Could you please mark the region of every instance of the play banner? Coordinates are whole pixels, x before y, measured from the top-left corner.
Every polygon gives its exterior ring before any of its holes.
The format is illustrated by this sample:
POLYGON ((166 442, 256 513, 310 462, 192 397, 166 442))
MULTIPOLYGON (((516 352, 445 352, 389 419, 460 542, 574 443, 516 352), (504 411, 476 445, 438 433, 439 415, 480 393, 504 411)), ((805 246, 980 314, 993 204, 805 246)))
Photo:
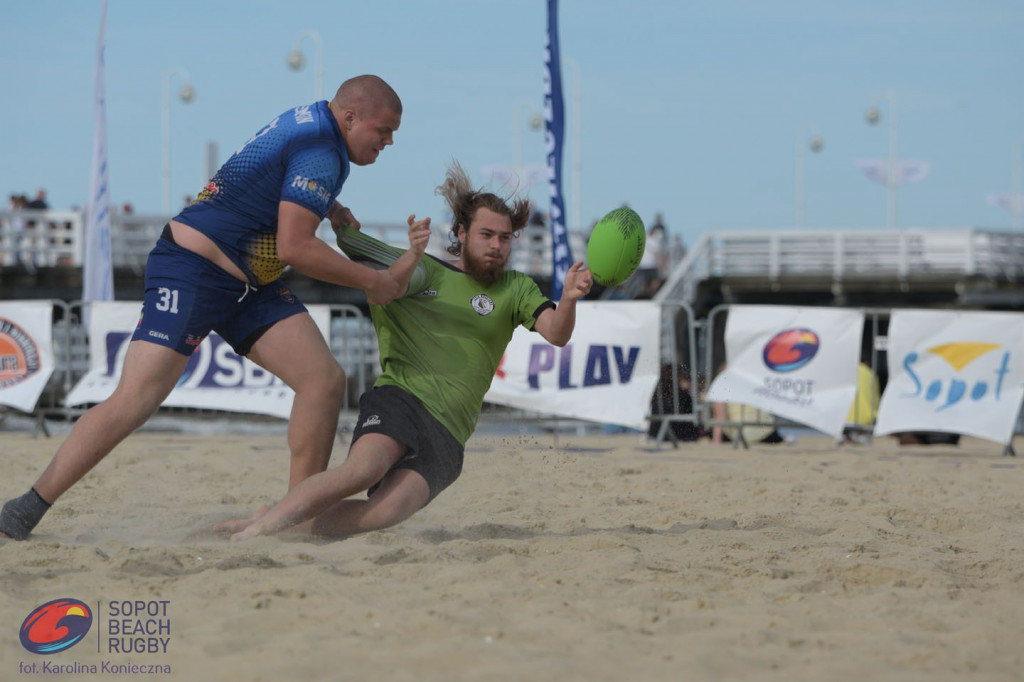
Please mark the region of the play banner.
POLYGON ((635 302, 584 302, 577 304, 575 329, 571 341, 561 349, 547 343, 539 334, 522 328, 517 329, 502 359, 485 400, 489 402, 559 416, 643 429, 653 392, 659 377, 659 352, 660 306, 649 301, 635 302))
POLYGON ((708 392, 708 400, 751 405, 767 412, 811 427, 835 437, 841 436, 856 390, 864 314, 857 310, 771 306, 735 305, 729 308, 725 333, 726 369, 713 380, 708 392))
POLYGON ((53 306, 49 301, 0 301, 0 405, 9 406, 26 413, 33 412, 41 394, 54 371, 55 365, 52 341, 52 328, 53 306))
POLYGON ((933 431, 971 435, 1005 444, 1011 440, 1024 393, 1024 314, 964 311, 899 310, 892 313, 888 334, 888 382, 882 396, 874 433, 879 435, 902 432, 933 431))
MULTIPOLYGON (((199 346, 190 358, 182 377, 163 405, 262 414, 288 418, 295 393, 278 378, 248 360, 235 354, 230 345, 216 334, 211 334, 199 346)), ((125 354, 139 318, 141 302, 99 302, 91 304, 92 312, 89 327, 91 368, 69 393, 65 402, 69 405, 102 402, 112 393, 120 377, 125 354)), ((328 306, 306 306, 325 338, 329 338, 330 312, 328 306)))

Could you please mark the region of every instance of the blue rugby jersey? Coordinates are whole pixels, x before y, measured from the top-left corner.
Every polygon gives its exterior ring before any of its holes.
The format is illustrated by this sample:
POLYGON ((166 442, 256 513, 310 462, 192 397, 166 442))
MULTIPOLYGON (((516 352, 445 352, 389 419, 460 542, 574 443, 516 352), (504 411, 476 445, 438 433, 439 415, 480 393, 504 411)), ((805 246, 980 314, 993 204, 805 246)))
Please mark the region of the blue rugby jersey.
POLYGON ((286 267, 277 256, 276 239, 279 202, 288 201, 301 205, 323 218, 339 193, 350 169, 347 152, 339 129, 326 100, 285 111, 252 137, 224 163, 192 204, 185 208, 175 219, 198 230, 213 240, 230 259, 240 267, 254 286, 264 285, 280 277, 286 267))

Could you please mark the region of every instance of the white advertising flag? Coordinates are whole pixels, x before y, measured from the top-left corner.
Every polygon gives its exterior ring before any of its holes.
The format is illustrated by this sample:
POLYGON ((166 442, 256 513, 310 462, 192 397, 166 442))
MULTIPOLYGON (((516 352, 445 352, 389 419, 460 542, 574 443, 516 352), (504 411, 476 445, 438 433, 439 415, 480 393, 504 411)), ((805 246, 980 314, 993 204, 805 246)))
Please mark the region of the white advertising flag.
POLYGON ((0 301, 0 405, 12 407, 26 413, 33 412, 44 389, 55 369, 55 362, 52 344, 52 328, 53 306, 48 302, 24 301, 0 301))
POLYGON ((571 341, 561 349, 548 343, 538 334, 519 327, 515 332, 485 398, 489 402, 559 416, 620 425, 640 429, 644 428, 652 394, 659 377, 659 352, 660 306, 650 301, 632 302, 583 302, 577 304, 575 329, 571 341))
POLYGON ((870 179, 887 186, 891 183, 894 186, 918 182, 924 179, 930 170, 930 162, 918 160, 895 161, 890 164, 889 160, 873 159, 857 159, 854 164, 870 179), (892 170, 890 178, 890 168, 892 170))
POLYGON ((988 195, 987 200, 991 205, 1006 209, 1014 216, 1024 215, 1024 194, 997 194, 993 193, 988 195))
POLYGON ((932 431, 970 435, 1006 444, 1011 440, 1024 393, 1024 314, 966 311, 897 310, 892 313, 888 334, 888 381, 880 403, 875 433, 881 435, 901 432, 932 431))
MULTIPOLYGON (((176 387, 163 404, 167 406, 199 408, 262 414, 288 418, 295 393, 278 378, 246 359, 235 354, 229 344, 216 334, 210 334, 193 353, 176 387)), ((102 402, 112 393, 120 377, 125 354, 138 321, 140 302, 93 303, 89 328, 91 368, 74 387, 64 401, 69 405, 102 402)), ((329 339, 330 312, 328 306, 307 306, 313 319, 325 337, 329 339)))
POLYGON ((713 380, 708 392, 708 400, 745 404, 811 427, 835 437, 841 435, 855 395, 864 315, 856 310, 772 306, 734 305, 729 308, 725 333, 726 369, 713 380))
POLYGON ((107 161, 106 120, 104 67, 105 29, 107 2, 103 0, 100 30, 95 67, 94 100, 94 142, 89 201, 86 219, 83 272, 83 292, 82 297, 84 301, 105 301, 114 299, 111 247, 110 204, 107 161))

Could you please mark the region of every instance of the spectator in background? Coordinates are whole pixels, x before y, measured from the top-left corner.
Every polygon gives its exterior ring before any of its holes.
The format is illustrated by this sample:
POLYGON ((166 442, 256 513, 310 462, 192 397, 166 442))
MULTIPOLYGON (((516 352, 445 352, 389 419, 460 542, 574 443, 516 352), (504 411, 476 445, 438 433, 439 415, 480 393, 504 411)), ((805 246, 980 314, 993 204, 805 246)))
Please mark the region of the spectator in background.
POLYGON ((50 208, 46 198, 47 194, 45 189, 40 188, 37 191, 35 198, 27 203, 27 208, 38 210, 46 210, 50 208))
MULTIPOLYGON (((777 444, 785 440, 774 425, 774 416, 753 406, 732 402, 711 402, 711 422, 710 439, 713 444, 721 444, 740 440, 749 443, 777 444)), ((723 363, 718 369, 716 377, 726 369, 723 363)))
POLYGON ((531 211, 528 223, 528 227, 537 227, 546 228, 546 219, 543 212, 531 206, 531 211))
POLYGON ((24 250, 27 250, 29 234, 27 234, 28 224, 22 212, 27 208, 28 204, 27 196, 23 194, 12 194, 9 198, 8 210, 12 213, 11 223, 13 240, 12 251, 17 265, 34 266, 33 258, 30 252, 26 254, 24 250))
POLYGON ((677 265, 683 261, 687 253, 687 249, 680 235, 674 235, 672 243, 670 257, 670 265, 669 274, 671 274, 671 270, 677 265))
MULTIPOLYGON (((50 237, 50 233, 56 228, 53 223, 46 224, 42 221, 31 220, 26 222, 26 242, 30 243, 29 250, 29 260, 26 260, 26 265, 33 268, 46 260, 48 255, 44 248, 50 237)), ((47 191, 41 187, 36 193, 35 198, 27 202, 26 208, 30 210, 49 210, 49 205, 47 199, 47 191)))
POLYGON ((912 445, 958 445, 960 440, 960 435, 955 433, 935 432, 901 432, 893 435, 901 446, 912 445))
POLYGON ((714 402, 712 406, 712 417, 715 422, 734 422, 742 426, 731 426, 713 425, 711 433, 711 443, 720 444, 735 441, 742 435, 742 439, 748 443, 775 444, 784 442, 784 438, 773 424, 774 418, 771 414, 752 406, 736 403, 714 402))
MULTIPOLYGON (((650 410, 651 418, 647 434, 649 438, 656 439, 662 427, 663 420, 656 418, 663 415, 693 415, 694 407, 692 385, 688 368, 678 367, 678 375, 674 381, 672 364, 663 364, 661 371, 660 378, 651 399, 650 410)), ((671 440, 689 442, 696 441, 703 435, 701 427, 695 422, 671 420, 666 433, 671 440)))
POLYGON ((642 291, 639 298, 651 298, 658 290, 665 279, 668 270, 667 257, 666 232, 662 220, 661 213, 655 215, 654 224, 649 228, 646 236, 645 249, 638 268, 638 272, 642 283, 642 291))
POLYGON ((879 381, 873 370, 865 363, 861 362, 858 366, 857 388, 854 400, 847 416, 843 434, 836 443, 849 442, 864 444, 870 441, 870 434, 876 421, 880 399, 880 392, 879 381))

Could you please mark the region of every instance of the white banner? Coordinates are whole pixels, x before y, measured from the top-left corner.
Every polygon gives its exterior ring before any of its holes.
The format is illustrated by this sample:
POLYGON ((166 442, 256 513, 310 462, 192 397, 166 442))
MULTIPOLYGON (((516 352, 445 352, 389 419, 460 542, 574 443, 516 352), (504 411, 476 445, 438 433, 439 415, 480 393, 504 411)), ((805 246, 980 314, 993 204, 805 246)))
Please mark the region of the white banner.
MULTIPOLYGON (((284 418, 289 416, 295 393, 278 378, 248 360, 237 355, 219 335, 213 333, 204 340, 190 358, 186 368, 176 387, 164 402, 165 406, 188 407, 263 414, 284 418)), ((139 318, 141 303, 108 302, 91 304, 92 311, 89 329, 91 368, 69 393, 65 402, 69 405, 102 402, 112 393, 118 382, 127 348, 139 318)), ((325 337, 329 340, 330 312, 328 306, 307 306, 314 321, 325 337)))
POLYGON ((95 67, 94 100, 94 140, 89 201, 84 238, 83 287, 83 301, 105 301, 114 299, 111 247, 110 204, 107 161, 106 117, 104 73, 105 30, 107 3, 103 0, 100 30, 95 67))
POLYGON ((889 160, 869 159, 858 159, 854 163, 868 178, 887 186, 895 186, 922 181, 930 170, 930 163, 925 161, 917 160, 895 161, 890 164, 889 160))
POLYGON ((0 301, 0 404, 12 407, 26 413, 33 412, 41 394, 54 371, 55 365, 52 342, 52 327, 53 307, 50 302, 30 301, 0 301))
POLYGON ((562 349, 547 343, 539 334, 518 328, 510 342, 485 399, 490 402, 554 415, 644 429, 652 395, 659 376, 659 352, 660 306, 652 302, 582 302, 577 304, 576 326, 571 341, 562 349))
POLYGON ((750 405, 837 437, 841 435, 855 394, 864 314, 860 311, 828 308, 805 308, 774 306, 735 305, 730 307, 725 331, 726 369, 713 380, 708 392, 708 400, 750 405))
POLYGON ((932 431, 965 434, 1004 443, 1010 443, 1024 393, 1024 314, 964 311, 898 310, 892 313, 888 334, 888 381, 880 403, 875 433, 879 435, 901 432, 932 431))
POLYGON ((993 193, 988 195, 987 200, 991 205, 1006 209, 1014 216, 1019 216, 1024 215, 1024 194, 1016 194, 1012 193, 1004 194, 997 194, 993 193))
POLYGON ((548 178, 548 166, 537 164, 529 164, 527 165, 492 165, 484 166, 483 171, 486 181, 494 184, 503 189, 510 189, 516 192, 526 193, 535 185, 547 182, 548 178))

